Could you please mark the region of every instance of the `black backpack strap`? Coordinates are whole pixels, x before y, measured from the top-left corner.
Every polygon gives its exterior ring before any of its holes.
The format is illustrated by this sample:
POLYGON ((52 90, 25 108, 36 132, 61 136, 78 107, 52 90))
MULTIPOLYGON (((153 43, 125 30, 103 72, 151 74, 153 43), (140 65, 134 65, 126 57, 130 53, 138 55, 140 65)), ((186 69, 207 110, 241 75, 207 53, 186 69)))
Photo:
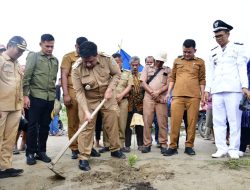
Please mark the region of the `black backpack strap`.
POLYGON ((149 84, 161 70, 163 68, 159 68, 154 74, 155 75, 153 75, 148 79, 146 83, 149 84))

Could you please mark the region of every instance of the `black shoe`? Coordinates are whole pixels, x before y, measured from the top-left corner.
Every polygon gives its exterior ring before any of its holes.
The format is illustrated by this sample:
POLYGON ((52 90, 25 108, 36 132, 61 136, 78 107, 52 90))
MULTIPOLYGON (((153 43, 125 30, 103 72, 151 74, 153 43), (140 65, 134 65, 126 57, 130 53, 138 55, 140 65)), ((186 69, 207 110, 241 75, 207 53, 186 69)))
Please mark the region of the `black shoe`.
POLYGON ((124 147, 119 150, 125 153, 129 153, 130 151, 130 147, 124 147))
POLYGON ((34 154, 27 154, 26 157, 26 162, 28 165, 32 165, 36 164, 36 160, 35 159, 34 154))
POLYGON ((161 154, 164 154, 167 150, 167 148, 165 147, 161 147, 161 154))
POLYGON ((37 153, 37 154, 35 158, 38 160, 40 160, 47 163, 51 162, 51 158, 46 155, 46 152, 41 152, 37 153))
POLYGON ((123 154, 120 150, 116 150, 118 151, 111 152, 111 156, 114 157, 122 159, 125 159, 126 158, 125 154, 123 154))
POLYGON ((185 153, 189 155, 195 155, 196 154, 194 150, 192 150, 194 149, 190 147, 186 147, 184 153, 185 153))
POLYGON ((143 147, 141 151, 143 153, 149 153, 151 150, 151 146, 147 147, 143 147))
POLYGON ((3 171, 0 170, 0 178, 4 178, 13 177, 19 176, 22 172, 23 174, 23 169, 18 169, 11 168, 7 169, 3 171))
POLYGON ((91 150, 91 152, 90 156, 93 157, 100 157, 101 155, 101 154, 97 152, 93 147, 91 150))
POLYGON ((77 159, 78 158, 79 150, 72 150, 71 160, 72 159, 77 159))
POLYGON ((163 154, 163 156, 171 156, 175 154, 179 154, 178 153, 177 149, 174 149, 170 148, 166 150, 163 154))
POLYGON ((79 167, 81 170, 88 171, 92 169, 90 168, 88 160, 79 160, 79 167))
POLYGON ((99 153, 104 153, 109 151, 109 147, 104 147, 100 149, 99 148, 99 153))

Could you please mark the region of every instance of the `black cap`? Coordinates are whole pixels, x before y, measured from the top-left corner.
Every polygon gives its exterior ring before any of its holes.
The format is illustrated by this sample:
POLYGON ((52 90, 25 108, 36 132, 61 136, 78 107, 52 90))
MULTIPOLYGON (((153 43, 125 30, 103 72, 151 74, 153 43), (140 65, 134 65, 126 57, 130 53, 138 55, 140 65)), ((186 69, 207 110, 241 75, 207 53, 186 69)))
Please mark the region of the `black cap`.
POLYGON ((234 28, 230 25, 226 23, 221 20, 216 20, 213 24, 213 28, 214 28, 213 32, 217 32, 223 30, 228 30, 229 31, 233 29, 234 28))
POLYGON ((79 53, 81 57, 85 58, 93 56, 96 56, 97 54, 97 46, 94 42, 88 41, 86 41, 82 43, 79 48, 79 53))
POLYGON ((20 36, 16 36, 12 37, 9 41, 8 44, 12 44, 17 46, 18 48, 23 50, 27 50, 27 44, 25 40, 20 36))

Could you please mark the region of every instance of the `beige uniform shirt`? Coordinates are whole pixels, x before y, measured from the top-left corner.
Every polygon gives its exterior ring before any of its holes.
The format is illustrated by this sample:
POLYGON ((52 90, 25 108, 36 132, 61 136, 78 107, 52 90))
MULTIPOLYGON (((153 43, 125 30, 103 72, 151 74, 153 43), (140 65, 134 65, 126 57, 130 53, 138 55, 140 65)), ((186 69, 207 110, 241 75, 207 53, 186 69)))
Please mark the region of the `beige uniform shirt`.
POLYGON ((66 69, 70 71, 69 72, 67 79, 68 83, 67 86, 68 84, 68 89, 73 90, 72 77, 71 78, 72 65, 77 61, 75 60, 79 59, 79 56, 76 51, 74 51, 69 53, 68 53, 64 55, 62 60, 61 67, 62 69, 66 69))
POLYGON ((116 94, 119 94, 124 91, 125 87, 126 88, 128 87, 126 86, 133 85, 133 77, 130 71, 126 70, 123 69, 121 72, 121 77, 116 88, 116 94))
MULTIPOLYGON (((73 86, 75 90, 76 94, 76 98, 81 109, 85 111, 88 110, 90 111, 95 109, 103 98, 107 88, 109 87, 115 91, 117 85, 120 78, 121 73, 116 61, 112 58, 106 55, 102 54, 98 54, 98 62, 96 66, 92 69, 86 68, 85 64, 80 57, 74 65, 72 69, 72 78, 73 86)), ((112 98, 108 101, 105 102, 104 107, 107 108, 115 104, 117 105, 115 97, 115 93, 113 93, 112 98)))
MULTIPOLYGON (((168 67, 163 66, 163 67, 161 70, 148 85, 149 85, 152 90, 157 90, 168 84, 168 80, 170 76, 171 72, 171 69, 168 67)), ((149 65, 145 66, 141 74, 140 79, 142 81, 148 82, 147 81, 150 77, 154 75, 154 74, 157 70, 157 68, 156 67, 148 66, 149 65)), ((145 94, 144 98, 153 100, 152 99, 152 96, 148 93, 145 90, 145 94)), ((161 94, 159 100, 163 100, 167 92, 167 89, 165 92, 161 94)))
POLYGON ((21 70, 20 66, 17 61, 13 62, 9 56, 5 53, 3 53, 0 57, 0 111, 12 111, 21 110, 23 107, 23 95, 22 82, 23 74, 21 70))

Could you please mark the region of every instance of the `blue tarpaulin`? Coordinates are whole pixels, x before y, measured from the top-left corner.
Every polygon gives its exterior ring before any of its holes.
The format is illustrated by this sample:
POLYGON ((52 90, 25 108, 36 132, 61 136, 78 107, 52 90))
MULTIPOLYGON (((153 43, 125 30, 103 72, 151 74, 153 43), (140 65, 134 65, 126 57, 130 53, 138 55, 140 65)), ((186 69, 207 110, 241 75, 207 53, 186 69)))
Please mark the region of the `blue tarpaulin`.
MULTIPOLYGON (((120 53, 121 57, 122 57, 123 63, 122 67, 125 69, 130 70, 130 64, 129 63, 131 56, 122 49, 121 49, 117 52, 120 53)), ((138 71, 141 72, 143 70, 143 66, 140 64, 138 71)))

